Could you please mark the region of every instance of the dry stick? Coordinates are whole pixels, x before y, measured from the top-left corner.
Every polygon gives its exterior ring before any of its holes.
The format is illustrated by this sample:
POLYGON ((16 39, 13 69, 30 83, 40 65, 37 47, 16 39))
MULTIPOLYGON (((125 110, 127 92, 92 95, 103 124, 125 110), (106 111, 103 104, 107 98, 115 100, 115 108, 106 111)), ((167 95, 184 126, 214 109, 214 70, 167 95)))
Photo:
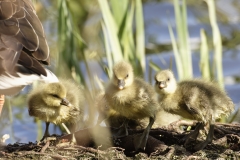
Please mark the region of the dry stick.
POLYGON ((86 147, 74 145, 76 146, 73 147, 81 149, 82 150, 83 150, 94 153, 106 154, 107 153, 101 150, 95 149, 90 147, 86 147))
POLYGON ((120 151, 124 151, 126 149, 119 147, 111 147, 108 149, 112 149, 120 151))
POLYGON ((68 156, 62 156, 58 154, 53 155, 48 153, 43 153, 31 151, 26 151, 21 153, 24 153, 22 155, 18 155, 18 156, 23 157, 29 154, 31 154, 44 155, 49 156, 55 158, 61 159, 68 158, 72 158, 68 156))
POLYGON ((232 127, 236 127, 240 128, 240 124, 233 124, 225 123, 215 122, 215 125, 219 126, 217 125, 224 126, 232 127))
POLYGON ((172 159, 170 158, 174 155, 175 151, 175 148, 173 147, 169 147, 170 150, 169 151, 165 156, 167 159, 172 159))
POLYGON ((49 147, 50 143, 50 141, 47 141, 46 143, 42 148, 40 152, 40 153, 44 153, 47 148, 49 147))
POLYGON ((71 133, 70 131, 64 123, 62 123, 62 125, 68 134, 72 134, 71 133))
POLYGON ((101 150, 96 149, 89 147, 85 147, 76 145, 72 145, 66 144, 67 145, 56 147, 59 149, 64 149, 68 150, 69 149, 73 149, 74 148, 79 150, 79 149, 90 152, 95 153, 105 154, 107 153, 101 150))

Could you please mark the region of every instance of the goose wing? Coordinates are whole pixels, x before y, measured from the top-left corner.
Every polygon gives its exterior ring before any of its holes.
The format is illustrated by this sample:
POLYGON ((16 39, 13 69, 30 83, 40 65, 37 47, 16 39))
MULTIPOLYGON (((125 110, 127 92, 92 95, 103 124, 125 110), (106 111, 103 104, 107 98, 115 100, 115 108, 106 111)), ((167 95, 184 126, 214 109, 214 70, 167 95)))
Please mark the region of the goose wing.
POLYGON ((0 3, 0 74, 6 71, 10 73, 14 70, 14 67, 18 62, 35 73, 39 75, 41 74, 46 76, 47 74, 42 65, 40 64, 44 64, 48 65, 50 63, 49 54, 49 48, 44 34, 43 27, 40 21, 32 4, 30 0, 1 0, 0 3))

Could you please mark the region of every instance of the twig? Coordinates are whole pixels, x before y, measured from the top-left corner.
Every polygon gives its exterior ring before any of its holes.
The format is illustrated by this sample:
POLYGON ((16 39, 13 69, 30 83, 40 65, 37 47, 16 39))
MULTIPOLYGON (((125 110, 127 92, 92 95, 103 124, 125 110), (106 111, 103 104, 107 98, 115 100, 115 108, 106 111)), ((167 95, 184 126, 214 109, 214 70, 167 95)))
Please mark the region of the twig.
POLYGON ((31 151, 26 151, 21 153, 23 153, 23 154, 18 156, 23 157, 29 154, 33 154, 42 155, 50 156, 50 157, 59 159, 72 158, 68 156, 62 156, 58 154, 54 154, 54 155, 47 153, 43 153, 31 151))
POLYGON ((94 153, 106 154, 107 153, 101 150, 96 149, 88 147, 78 146, 76 145, 73 147, 78 148, 82 150, 83 150, 94 153))
POLYGON ((112 147, 108 148, 109 150, 114 149, 112 150, 124 151, 126 149, 119 147, 112 147))
POLYGON ((226 123, 215 122, 215 125, 226 126, 232 127, 236 127, 240 128, 240 124, 239 123, 235 124, 236 123, 232 124, 226 123))
POLYGON ((172 159, 171 158, 174 154, 176 150, 174 147, 169 147, 169 152, 164 156, 168 159, 172 159))
POLYGON ((70 131, 64 123, 61 124, 69 135, 70 134, 72 133, 70 131))
POLYGON ((47 141, 46 143, 42 148, 40 152, 40 153, 44 153, 47 148, 49 147, 50 143, 50 141, 47 141))

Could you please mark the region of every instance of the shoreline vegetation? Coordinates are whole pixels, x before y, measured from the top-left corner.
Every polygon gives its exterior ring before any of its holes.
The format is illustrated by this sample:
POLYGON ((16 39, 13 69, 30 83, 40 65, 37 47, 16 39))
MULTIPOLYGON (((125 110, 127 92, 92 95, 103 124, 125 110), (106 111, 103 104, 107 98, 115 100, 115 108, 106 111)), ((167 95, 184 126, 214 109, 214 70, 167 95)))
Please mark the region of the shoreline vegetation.
MULTIPOLYGON (((75 14, 76 8, 72 6, 78 2, 71 3, 66 0, 60 0, 57 2, 58 10, 58 54, 52 57, 57 57, 53 62, 54 69, 58 76, 63 77, 70 77, 84 86, 86 101, 88 116, 87 126, 93 126, 96 119, 96 110, 93 106, 95 97, 104 86, 100 78, 92 74, 91 68, 88 61, 93 54, 106 74, 110 79, 112 65, 123 58, 132 64, 137 75, 143 77, 149 67, 149 77, 153 77, 153 73, 162 69, 152 61, 149 62, 149 66, 146 66, 146 53, 144 32, 143 5, 141 0, 135 0, 131 1, 125 0, 118 1, 114 0, 97 0, 102 15, 102 19, 100 23, 101 32, 97 34, 101 36, 101 44, 104 45, 104 55, 100 54, 96 51, 89 51, 88 45, 81 35, 82 28, 77 28, 82 25, 76 20, 78 15, 82 15, 81 19, 86 19, 88 13, 81 13, 75 14), (84 74, 79 67, 80 59, 86 69, 84 74), (90 81, 86 82, 88 78, 90 81), (83 14, 86 14, 84 18, 83 14)), ((194 153, 191 147, 185 148, 180 140, 186 133, 179 130, 179 126, 190 126, 193 130, 196 124, 194 121, 187 123, 177 122, 164 128, 151 129, 146 151, 138 153, 134 151, 132 140, 135 134, 142 133, 142 130, 129 130, 129 135, 121 138, 116 138, 107 137, 103 134, 99 135, 98 139, 104 139, 105 145, 95 146, 94 143, 96 133, 92 132, 97 128, 87 128, 74 132, 79 145, 69 145, 69 135, 54 135, 57 139, 44 142, 17 143, 5 145, 0 145, 0 159, 106 159, 129 159, 133 158, 138 159, 217 159, 239 159, 240 155, 239 135, 240 131, 240 126, 237 124, 228 124, 225 118, 221 122, 217 123, 214 132, 214 141, 204 149, 194 153)), ((200 67, 202 78, 216 82, 224 89, 222 65, 222 41, 216 18, 215 0, 205 0, 209 14, 209 19, 212 29, 212 40, 210 40, 203 29, 199 30, 201 37, 200 52, 200 67), (209 52, 213 52, 213 60, 210 62, 209 52)), ((176 31, 173 29, 172 24, 168 23, 169 34, 171 38, 172 48, 176 62, 179 80, 193 78, 191 54, 187 23, 187 4, 186 0, 172 0, 176 17, 176 31)), ((105 133, 100 130, 107 130, 110 128, 103 127, 98 129, 98 133, 105 133)), ((200 137, 197 142, 193 142, 193 146, 202 139, 206 137, 200 137)), ((171 69, 173 63, 169 61, 169 68, 171 69)), ((38 136, 41 137, 41 128, 38 136)), ((110 131, 115 131, 111 127, 110 131)), ((236 113, 232 117, 236 117, 236 113)), ((38 125, 40 129, 42 125, 38 125)), ((232 119, 228 122, 234 121, 232 119)))

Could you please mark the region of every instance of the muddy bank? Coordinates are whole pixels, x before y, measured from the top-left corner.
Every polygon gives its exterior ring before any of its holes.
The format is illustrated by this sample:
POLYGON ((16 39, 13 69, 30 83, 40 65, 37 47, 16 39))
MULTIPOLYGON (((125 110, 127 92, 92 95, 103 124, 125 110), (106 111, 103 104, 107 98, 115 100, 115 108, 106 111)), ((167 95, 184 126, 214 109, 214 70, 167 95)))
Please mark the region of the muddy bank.
MULTIPOLYGON (((215 125, 214 135, 214 139, 210 145, 209 143, 205 149, 198 151, 194 151, 194 146, 205 139, 204 133, 197 140, 192 142, 188 146, 184 146, 183 137, 187 135, 190 131, 180 131, 176 125, 171 125, 165 128, 152 129, 147 143, 145 151, 136 152, 134 148, 134 140, 144 130, 129 130, 129 135, 121 137, 112 137, 105 133, 108 132, 114 133, 116 129, 104 127, 90 128, 80 130, 74 133, 77 141, 77 145, 68 144, 71 137, 70 135, 58 136, 54 136, 54 138, 48 139, 44 142, 37 142, 21 143, 9 144, 5 146, 1 146, 0 153, 1 159, 79 159, 132 159, 133 157, 137 159, 147 158, 168 159, 220 159, 218 158, 227 159, 240 159, 240 124, 229 124, 219 123, 215 125)), ((196 124, 197 123, 188 124, 191 125, 193 130, 196 124)), ((177 126, 183 124, 179 123, 177 126)))

